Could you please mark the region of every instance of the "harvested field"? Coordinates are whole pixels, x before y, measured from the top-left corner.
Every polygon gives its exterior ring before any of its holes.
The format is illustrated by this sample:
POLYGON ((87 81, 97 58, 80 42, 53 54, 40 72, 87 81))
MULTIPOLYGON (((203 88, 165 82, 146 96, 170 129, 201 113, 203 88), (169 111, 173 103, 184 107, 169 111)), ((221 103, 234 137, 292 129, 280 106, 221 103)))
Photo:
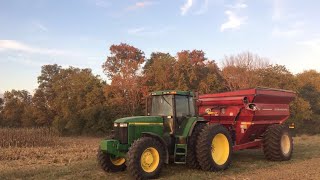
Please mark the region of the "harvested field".
MULTIPOLYGON (((0 149, 0 179, 12 179, 16 178, 21 179, 58 179, 129 179, 127 171, 116 173, 105 173, 99 169, 95 159, 96 151, 100 138, 60 138, 60 145, 52 147, 9 148, 0 149)), ((246 150, 234 153, 232 165, 228 170, 221 172, 207 172, 190 169, 183 165, 166 165, 161 174, 160 179, 320 179, 320 168, 319 164, 320 158, 320 136, 302 136, 294 138, 294 154, 292 160, 284 162, 272 162, 265 160, 261 150, 246 150)))

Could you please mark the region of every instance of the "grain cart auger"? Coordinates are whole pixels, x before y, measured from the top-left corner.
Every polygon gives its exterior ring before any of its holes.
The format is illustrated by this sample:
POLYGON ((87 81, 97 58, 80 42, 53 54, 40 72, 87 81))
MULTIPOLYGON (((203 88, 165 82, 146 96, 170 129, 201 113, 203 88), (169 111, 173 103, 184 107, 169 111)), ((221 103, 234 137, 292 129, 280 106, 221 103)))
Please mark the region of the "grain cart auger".
POLYGON ((197 151, 196 156, 202 169, 209 170, 218 170, 227 168, 230 160, 227 149, 231 148, 230 144, 232 144, 232 150, 235 151, 243 149, 262 148, 266 159, 277 161, 289 160, 292 156, 293 146, 292 138, 289 132, 289 128, 283 124, 289 118, 289 104, 295 97, 295 93, 291 91, 277 89, 263 88, 256 88, 215 94, 208 94, 200 95, 197 103, 199 114, 203 114, 204 118, 209 121, 209 125, 203 129, 199 135, 197 142, 197 151), (210 143, 212 148, 207 148, 210 143), (213 158, 207 158, 211 156, 213 158))
POLYGON ((200 167, 196 157, 196 151, 195 146, 197 137, 207 122, 204 118, 195 116, 195 99, 192 92, 184 91, 158 91, 152 93, 148 99, 147 104, 147 116, 143 116, 129 117, 118 119, 114 122, 114 135, 113 139, 103 140, 100 144, 97 157, 100 165, 103 170, 109 172, 121 171, 127 168, 130 174, 137 179, 145 179, 154 178, 158 176, 164 163, 172 162, 178 164, 186 164, 191 167, 198 168, 200 167))

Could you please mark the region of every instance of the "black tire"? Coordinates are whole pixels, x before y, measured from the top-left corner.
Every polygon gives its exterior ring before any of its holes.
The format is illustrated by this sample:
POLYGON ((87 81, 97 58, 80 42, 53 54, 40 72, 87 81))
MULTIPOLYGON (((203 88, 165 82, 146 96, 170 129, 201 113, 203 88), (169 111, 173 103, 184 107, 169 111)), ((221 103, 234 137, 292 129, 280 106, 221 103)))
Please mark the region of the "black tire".
POLYGON ((266 158, 266 159, 274 161, 286 161, 291 159, 293 151, 293 140, 291 135, 290 135, 288 127, 279 124, 276 124, 269 126, 266 131, 263 138, 263 151, 266 158))
POLYGON ((199 169, 201 168, 197 159, 196 152, 196 147, 197 139, 199 135, 202 130, 206 125, 205 123, 197 123, 194 128, 190 137, 189 137, 187 149, 187 166, 191 168, 199 169))
MULTIPOLYGON (((127 164, 128 170, 131 175, 136 179, 149 179, 158 177, 161 171, 163 165, 164 159, 164 151, 163 147, 161 143, 155 139, 150 137, 141 137, 133 143, 129 150, 127 154, 128 159, 127 164), (158 164, 156 161, 151 163, 156 163, 155 166, 156 168, 150 172, 147 172, 143 167, 143 162, 141 162, 142 156, 144 152, 149 151, 150 148, 156 150, 159 156, 158 159, 159 159, 158 164)), ((152 164, 149 165, 152 166, 152 164)))
POLYGON ((117 165, 115 164, 111 161, 112 157, 109 153, 103 152, 99 147, 98 151, 97 156, 98 163, 101 168, 106 172, 113 172, 124 171, 126 169, 125 160, 124 161, 121 165, 117 165))
POLYGON ((232 148, 232 142, 231 137, 229 132, 224 126, 217 124, 210 124, 203 128, 198 138, 196 152, 197 158, 202 170, 211 171, 215 171, 224 170, 228 168, 231 162, 232 148), (218 158, 222 161, 218 161, 214 159, 212 152, 212 148, 215 148, 216 156, 218 153, 218 158), (212 143, 214 138, 216 138, 216 142, 220 143, 219 147, 212 147, 213 145, 212 143))

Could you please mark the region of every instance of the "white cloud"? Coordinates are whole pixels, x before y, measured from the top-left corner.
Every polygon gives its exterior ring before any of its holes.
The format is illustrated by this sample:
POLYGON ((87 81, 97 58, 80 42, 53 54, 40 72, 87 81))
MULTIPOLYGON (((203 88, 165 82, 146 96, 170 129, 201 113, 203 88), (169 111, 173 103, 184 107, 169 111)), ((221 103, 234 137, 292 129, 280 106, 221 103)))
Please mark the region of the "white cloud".
POLYGON ((311 49, 316 50, 318 50, 320 53, 320 38, 313 38, 315 39, 311 39, 303 41, 298 42, 297 44, 299 44, 311 49))
POLYGON ((38 22, 33 22, 34 27, 40 30, 40 31, 47 32, 48 30, 48 28, 44 25, 38 22))
POLYGON ((247 8, 247 4, 240 2, 235 3, 237 4, 231 5, 227 5, 228 8, 233 9, 242 9, 247 8))
POLYGON ((303 33, 304 31, 305 23, 301 21, 295 21, 297 22, 289 23, 281 23, 283 24, 279 27, 280 26, 275 26, 272 31, 272 36, 277 37, 281 37, 290 38, 297 37, 303 33))
POLYGON ((15 40, 0 40, 0 52, 3 51, 15 51, 27 53, 38 54, 57 55, 68 55, 75 56, 76 54, 74 53, 61 50, 44 48, 34 47, 23 43, 15 40))
POLYGON ((126 8, 128 10, 134 10, 146 7, 146 6, 150 6, 150 5, 154 4, 154 2, 148 1, 140 1, 138 2, 137 2, 133 5, 126 8))
POLYGON ((241 0, 235 0, 237 1, 233 4, 231 5, 227 5, 225 6, 229 9, 225 11, 225 13, 227 16, 227 21, 223 23, 220 27, 220 31, 223 32, 226 30, 231 29, 235 30, 240 28, 240 26, 246 23, 247 17, 245 16, 241 16, 239 15, 242 10, 247 8, 249 6, 246 4, 241 0))
POLYGON ((202 5, 200 10, 195 13, 195 14, 200 15, 206 13, 208 9, 209 4, 209 0, 204 0, 204 1, 202 5))
POLYGON ((282 37, 291 38, 296 36, 302 32, 300 29, 294 29, 296 28, 290 29, 281 29, 277 27, 276 27, 274 28, 273 28, 272 32, 272 36, 278 37, 282 37))
POLYGON ((106 8, 110 7, 111 3, 109 1, 105 0, 95 0, 95 5, 102 8, 106 8))
POLYGON ((45 64, 50 64, 50 62, 46 61, 42 61, 36 60, 31 57, 27 55, 15 54, 7 56, 8 63, 9 62, 13 62, 25 65, 32 67, 40 67, 45 64))
POLYGON ((173 27, 167 26, 165 27, 152 28, 150 27, 141 27, 129 29, 127 32, 129 33, 127 34, 138 36, 157 36, 165 33, 174 29, 173 27))
POLYGON ((145 31, 146 28, 144 27, 141 27, 137 28, 133 28, 128 30, 128 34, 138 34, 145 31))
POLYGON ((247 19, 247 17, 241 17, 239 16, 234 12, 230 10, 226 10, 228 11, 225 11, 225 13, 228 17, 228 20, 224 23, 221 25, 220 30, 222 32, 223 32, 228 29, 239 29, 241 25, 245 24, 245 23, 247 19))
POLYGON ((281 20, 283 18, 284 10, 284 0, 274 0, 272 1, 273 7, 272 19, 276 21, 279 20, 281 20))
POLYGON ((182 17, 184 15, 186 15, 186 14, 192 6, 193 4, 193 0, 186 0, 185 4, 180 8, 182 17))

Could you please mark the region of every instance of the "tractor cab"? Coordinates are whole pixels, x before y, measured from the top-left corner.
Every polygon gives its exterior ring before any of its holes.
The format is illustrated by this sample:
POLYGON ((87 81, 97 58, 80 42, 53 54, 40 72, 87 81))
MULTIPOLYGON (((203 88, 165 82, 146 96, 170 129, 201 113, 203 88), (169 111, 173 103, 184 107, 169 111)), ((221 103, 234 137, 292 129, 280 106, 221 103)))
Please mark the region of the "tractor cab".
POLYGON ((164 122, 164 132, 168 132, 170 134, 178 134, 182 133, 183 128, 187 122, 189 118, 195 116, 195 103, 193 93, 188 91, 157 91, 150 94, 152 95, 148 97, 147 108, 147 116, 160 116, 164 119, 163 124, 164 122))

